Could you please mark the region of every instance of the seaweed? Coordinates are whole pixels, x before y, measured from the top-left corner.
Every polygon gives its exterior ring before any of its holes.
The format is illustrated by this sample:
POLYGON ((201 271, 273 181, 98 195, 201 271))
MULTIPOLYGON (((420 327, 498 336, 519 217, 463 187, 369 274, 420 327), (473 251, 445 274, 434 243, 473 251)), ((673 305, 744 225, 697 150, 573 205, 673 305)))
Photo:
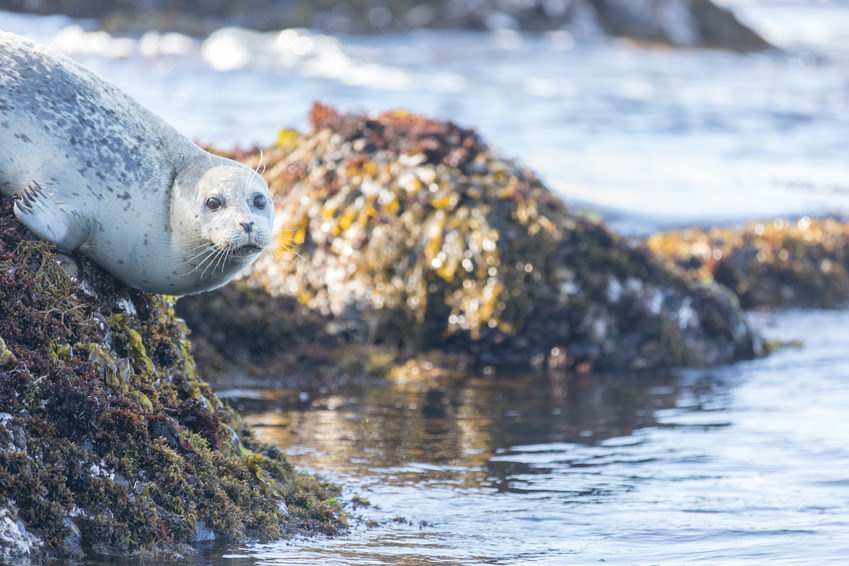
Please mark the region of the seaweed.
MULTIPOLYGON (((652 367, 722 363, 755 355, 758 346, 733 295, 721 286, 698 283, 659 262, 646 247, 616 235, 595 219, 570 209, 530 171, 500 156, 471 129, 397 110, 374 115, 341 113, 317 103, 309 116, 314 129, 285 150, 264 148, 267 178, 279 212, 299 247, 299 259, 262 255, 235 287, 179 301, 178 308, 193 327, 202 328, 212 351, 234 342, 247 343, 243 353, 255 375, 263 376, 266 362, 308 340, 327 358, 338 361, 338 344, 393 350, 401 367, 409 357, 432 351, 470 356, 479 364, 561 365, 568 369, 652 367), (223 309, 209 305, 246 304, 238 295, 262 296, 263 308, 246 324, 243 309, 223 309), (303 328, 305 336, 282 340, 277 327, 303 328)), ((250 166, 258 163, 256 155, 244 159, 250 166)))
POLYGON ((846 305, 849 297, 849 225, 835 218, 816 219, 805 216, 796 219, 778 218, 750 223, 740 228, 693 228, 653 235, 646 243, 654 253, 692 279, 721 284, 736 292, 744 309, 765 309, 797 307, 838 308, 846 305))
POLYGON ((281 452, 255 442, 250 431, 198 376, 185 323, 174 315, 174 298, 141 293, 123 286, 83 256, 58 254, 51 245, 36 239, 12 216, 10 198, 0 200, 0 458, 0 509, 27 536, 2 540, 2 554, 55 558, 93 554, 170 556, 194 553, 191 542, 210 537, 233 541, 319 531, 334 534, 345 527, 345 518, 337 509, 338 488, 293 469, 281 452), (263 456, 258 464, 244 461, 244 450, 263 456), (275 491, 268 491, 265 473, 275 481, 275 491))

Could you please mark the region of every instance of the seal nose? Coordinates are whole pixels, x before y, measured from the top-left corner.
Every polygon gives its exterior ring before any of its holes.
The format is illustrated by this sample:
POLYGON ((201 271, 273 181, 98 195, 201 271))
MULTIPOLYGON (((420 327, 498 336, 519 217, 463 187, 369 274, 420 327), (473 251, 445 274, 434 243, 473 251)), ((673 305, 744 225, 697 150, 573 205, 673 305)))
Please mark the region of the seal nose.
POLYGON ((241 225, 246 233, 250 234, 252 232, 254 221, 249 221, 251 222, 240 222, 241 225))

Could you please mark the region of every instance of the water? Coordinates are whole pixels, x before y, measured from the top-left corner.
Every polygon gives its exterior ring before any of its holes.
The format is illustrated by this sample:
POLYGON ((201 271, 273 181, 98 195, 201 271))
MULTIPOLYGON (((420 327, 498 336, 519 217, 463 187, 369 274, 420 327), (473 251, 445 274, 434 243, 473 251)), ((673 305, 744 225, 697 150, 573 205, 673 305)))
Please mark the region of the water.
POLYGON ((322 472, 381 508, 352 511, 381 524, 370 529, 360 524, 346 537, 231 548, 224 556, 264 564, 590 564, 841 564, 849 554, 849 415, 845 412, 849 397, 849 312, 797 312, 753 317, 767 335, 784 340, 805 337, 803 348, 786 348, 765 359, 720 368, 665 374, 628 374, 567 379, 562 376, 497 375, 448 385, 353 387, 304 403, 285 402, 288 392, 225 392, 243 411, 262 439, 284 447, 297 464, 322 472))
MULTIPOLYGON (((849 313, 800 311, 753 317, 769 338, 804 338, 804 348, 786 348, 765 359, 711 370, 584 377, 516 375, 470 376, 457 383, 414 386, 360 384, 295 402, 303 391, 229 392, 264 439, 285 448, 296 463, 326 475, 380 507, 348 510, 378 524, 371 528, 360 522, 344 537, 211 549, 212 563, 281 564, 641 564, 842 564, 849 553, 849 416, 849 313)), ((692 222, 728 222, 777 214, 849 212, 849 165, 845 147, 849 123, 849 3, 836 1, 819 3, 724 0, 786 51, 751 55, 698 50, 643 49, 615 40, 576 41, 565 32, 536 36, 426 32, 390 37, 329 37, 304 30, 265 35, 229 28, 203 40, 173 34, 120 38, 93 31, 90 23, 0 13, 0 28, 25 33, 62 49, 123 88, 192 138, 223 145, 272 142, 277 126, 304 128, 311 101, 322 99, 344 110, 382 110, 401 107, 477 127, 489 141, 536 169, 567 201, 601 209, 615 228, 636 234, 692 222)))
POLYGON ((626 42, 605 40, 577 41, 565 31, 532 37, 505 30, 488 34, 429 32, 377 37, 330 37, 304 30, 262 34, 229 27, 201 40, 175 34, 148 33, 140 38, 120 38, 88 30, 89 23, 0 13, 0 28, 26 33, 67 52, 124 89, 192 138, 224 145, 272 142, 278 125, 307 129, 306 116, 313 100, 323 100, 344 110, 380 111, 400 107, 475 127, 493 144, 532 167, 569 202, 602 210, 616 229, 640 234, 673 224, 730 222, 779 214, 846 213, 849 208, 849 164, 844 147, 849 124, 849 6, 845 2, 807 3, 734 0, 744 18, 756 23, 786 51, 745 55, 706 50, 639 49, 626 42))

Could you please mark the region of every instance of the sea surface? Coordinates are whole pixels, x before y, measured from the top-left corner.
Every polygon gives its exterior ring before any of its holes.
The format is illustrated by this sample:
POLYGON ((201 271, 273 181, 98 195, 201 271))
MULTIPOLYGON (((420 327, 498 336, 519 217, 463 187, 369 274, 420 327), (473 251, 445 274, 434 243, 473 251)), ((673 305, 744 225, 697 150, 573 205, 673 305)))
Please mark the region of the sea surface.
POLYGON ((264 440, 286 448, 294 463, 318 471, 378 506, 347 510, 363 520, 346 536, 211 550, 211 556, 246 564, 369 565, 523 565, 612 564, 801 565, 845 564, 849 553, 849 336, 849 311, 797 311, 752 317, 756 326, 773 339, 804 341, 763 359, 714 369, 572 378, 510 374, 474 375, 460 383, 353 386, 315 399, 301 391, 225 391, 264 440))
POLYGON ((225 27, 202 40, 173 33, 150 32, 140 37, 117 37, 95 30, 93 22, 0 13, 0 29, 22 33, 62 50, 113 82, 193 139, 225 146, 273 143, 278 126, 308 130, 307 114, 316 99, 346 111, 379 111, 402 108, 476 128, 489 143, 535 170, 571 204, 600 210, 614 228, 634 235, 689 223, 726 223, 779 214, 844 214, 849 212, 849 162, 846 145, 849 128, 849 2, 842 0, 811 2, 747 0, 723 0, 781 49, 746 56, 715 50, 648 48, 602 37, 573 37, 568 31, 526 36, 508 29, 488 33, 422 32, 386 36, 332 37, 305 29, 263 33, 225 27))
MULTIPOLYGON (((569 378, 556 375, 522 375, 496 371, 450 383, 352 384, 337 392, 244 390, 224 392, 257 428, 261 437, 285 449, 296 463, 344 484, 347 496, 362 494, 376 507, 347 508, 356 526, 344 537, 204 549, 209 564, 843 564, 849 553, 849 311, 795 311, 751 316, 767 338, 802 341, 764 359, 711 369, 569 378)), ((342 110, 378 111, 403 108, 477 128, 490 143, 534 169, 571 205, 599 210, 613 228, 634 235, 687 224, 731 223, 777 215, 849 214, 849 2, 723 0, 781 49, 748 56, 713 50, 651 48, 602 37, 575 37, 565 32, 526 36, 507 29, 488 33, 423 32, 381 37, 331 37, 306 29, 264 34, 229 27, 202 39, 152 32, 139 37, 115 37, 96 30, 91 22, 0 13, 0 28, 28 35, 64 51, 127 91, 191 138, 224 146, 272 143, 278 127, 308 128, 306 116, 313 101, 322 100, 342 110)))

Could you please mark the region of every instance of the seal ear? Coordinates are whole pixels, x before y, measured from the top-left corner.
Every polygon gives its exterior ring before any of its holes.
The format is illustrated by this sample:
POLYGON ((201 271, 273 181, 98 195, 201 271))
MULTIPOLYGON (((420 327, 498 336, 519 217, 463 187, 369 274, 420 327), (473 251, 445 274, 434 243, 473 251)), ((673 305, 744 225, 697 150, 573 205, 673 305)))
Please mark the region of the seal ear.
POLYGON ((33 180, 33 184, 17 195, 14 205, 14 214, 26 227, 39 237, 54 243, 60 249, 66 251, 74 251, 82 245, 87 237, 89 221, 75 210, 66 205, 60 206, 48 196, 38 183, 33 180))

